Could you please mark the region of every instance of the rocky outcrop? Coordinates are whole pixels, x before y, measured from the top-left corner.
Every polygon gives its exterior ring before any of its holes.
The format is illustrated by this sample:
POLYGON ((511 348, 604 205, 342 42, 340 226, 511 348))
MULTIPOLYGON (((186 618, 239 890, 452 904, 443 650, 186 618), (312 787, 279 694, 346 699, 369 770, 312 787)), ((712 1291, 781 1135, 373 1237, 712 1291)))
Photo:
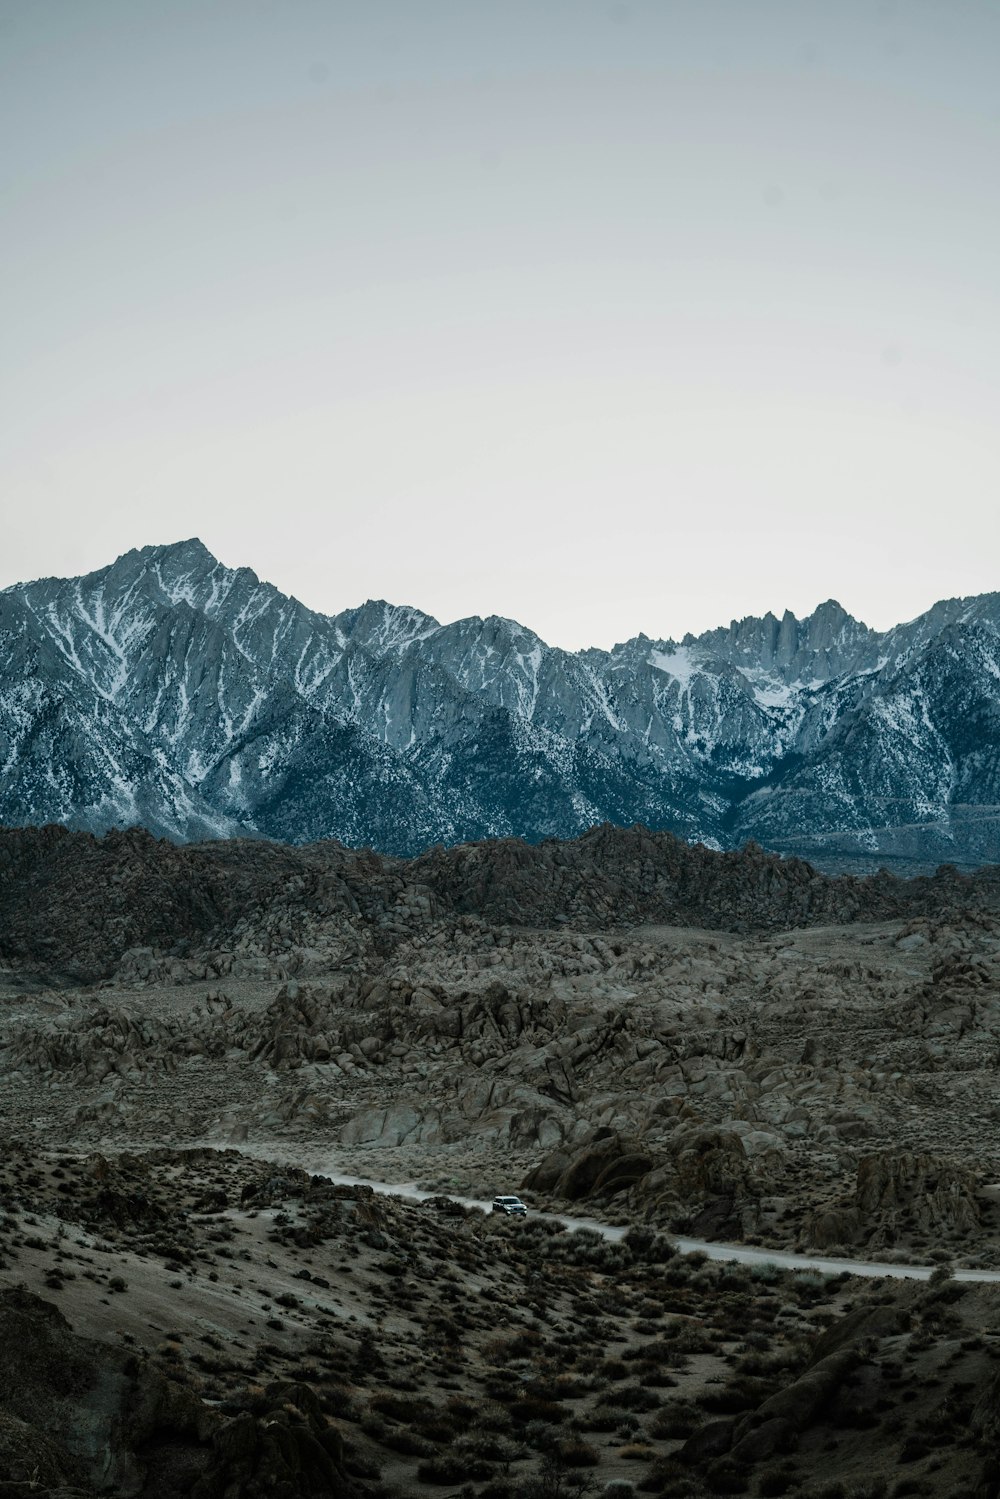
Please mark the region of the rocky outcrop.
POLYGON ((899 1243, 922 1239, 938 1245, 954 1244, 980 1227, 980 1211, 976 1196, 977 1179, 974 1171, 935 1155, 902 1151, 867 1154, 858 1163, 856 1188, 853 1196, 813 1216, 807 1228, 809 1242, 819 1249, 839 1245, 863 1245, 871 1249, 891 1247, 899 1243))
POLYGON ((114 1494, 122 1499, 155 1494, 161 1499, 262 1499, 266 1496, 348 1496, 354 1491, 343 1469, 341 1433, 323 1415, 316 1395, 308 1386, 281 1382, 259 1391, 252 1408, 228 1414, 204 1403, 183 1379, 170 1379, 146 1360, 76 1336, 56 1306, 17 1288, 0 1291, 0 1479, 42 1498, 51 1493, 114 1494))
MULTIPOLYGON (((682 1462, 697 1464, 726 1457, 740 1469, 762 1461, 778 1450, 788 1450, 802 1433, 829 1409, 845 1379, 859 1363, 859 1356, 855 1348, 847 1348, 818 1361, 804 1373, 769 1397, 752 1413, 737 1420, 708 1422, 686 1441, 679 1454, 682 1462)), ((712 1492, 728 1491, 712 1483, 712 1492)), ((723 1474, 727 1468, 723 1466, 718 1471, 723 1474)))
POLYGON ((597 1195, 610 1197, 625 1189, 648 1172, 653 1164, 652 1159, 638 1148, 636 1142, 624 1138, 607 1128, 596 1130, 583 1145, 575 1149, 559 1149, 550 1153, 525 1179, 523 1186, 528 1190, 540 1192, 569 1201, 576 1201, 597 1195))
POLYGON ((667 1222, 679 1230, 719 1237, 741 1237, 745 1227, 753 1221, 755 1201, 761 1192, 739 1135, 729 1131, 684 1124, 654 1148, 603 1127, 576 1148, 561 1147, 548 1155, 523 1181, 524 1190, 544 1194, 558 1200, 599 1203, 619 1199, 648 1221, 667 1222))

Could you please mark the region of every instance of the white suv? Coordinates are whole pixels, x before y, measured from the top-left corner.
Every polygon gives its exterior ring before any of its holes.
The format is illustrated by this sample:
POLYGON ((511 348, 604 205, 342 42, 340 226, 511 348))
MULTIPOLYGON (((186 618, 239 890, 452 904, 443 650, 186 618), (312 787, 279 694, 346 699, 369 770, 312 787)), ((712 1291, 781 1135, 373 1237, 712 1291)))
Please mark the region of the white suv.
POLYGON ((492 1204, 492 1211, 501 1213, 511 1216, 527 1216, 527 1208, 518 1196, 502 1195, 494 1198, 492 1204))

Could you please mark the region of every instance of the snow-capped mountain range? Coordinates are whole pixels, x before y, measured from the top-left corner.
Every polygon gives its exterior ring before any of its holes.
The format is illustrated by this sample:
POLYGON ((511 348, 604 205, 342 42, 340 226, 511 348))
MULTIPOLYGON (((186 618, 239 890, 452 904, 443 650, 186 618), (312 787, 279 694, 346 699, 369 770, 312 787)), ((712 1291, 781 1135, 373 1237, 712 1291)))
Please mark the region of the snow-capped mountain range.
POLYGON ((825 865, 969 865, 1000 859, 1000 594, 945 601, 908 624, 875 633, 830 600, 805 619, 767 614, 677 642, 638 637, 608 650, 556 650, 513 620, 470 618, 445 626, 415 609, 373 601, 331 617, 313 612, 244 569, 228 570, 198 540, 140 549, 83 578, 20 583, 0 593, 0 823, 60 822, 94 830, 136 822, 178 840, 248 834, 301 842, 327 837, 398 853, 490 836, 569 837, 598 822, 646 823, 724 849, 749 840, 825 865))

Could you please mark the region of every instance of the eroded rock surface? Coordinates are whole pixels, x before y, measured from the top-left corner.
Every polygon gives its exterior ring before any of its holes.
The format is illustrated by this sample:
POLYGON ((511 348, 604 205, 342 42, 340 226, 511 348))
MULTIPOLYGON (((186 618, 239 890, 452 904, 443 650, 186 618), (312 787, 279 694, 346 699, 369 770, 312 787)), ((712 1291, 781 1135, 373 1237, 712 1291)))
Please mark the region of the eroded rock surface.
POLYGON ((992 1254, 996 1239, 991 1185, 1000 1179, 1000 1118, 993 1079, 1000 1050, 1000 924, 993 910, 995 872, 918 881, 831 879, 751 850, 722 856, 639 830, 600 829, 571 845, 503 843, 435 851, 409 864, 326 845, 301 850, 241 842, 179 849, 136 832, 95 839, 56 828, 0 836, 0 943, 6 958, 0 1040, 5 1110, 20 1130, 89 1145, 206 1142, 267 1150, 290 1140, 317 1166, 332 1152, 363 1174, 461 1182, 484 1194, 513 1187, 548 1158, 543 1191, 562 1201, 600 1201, 609 1212, 710 1237, 749 1237, 788 1246, 932 1249, 940 1239, 971 1254, 992 1254), (860 1162, 870 1158, 891 1174, 858 1187, 860 1162))

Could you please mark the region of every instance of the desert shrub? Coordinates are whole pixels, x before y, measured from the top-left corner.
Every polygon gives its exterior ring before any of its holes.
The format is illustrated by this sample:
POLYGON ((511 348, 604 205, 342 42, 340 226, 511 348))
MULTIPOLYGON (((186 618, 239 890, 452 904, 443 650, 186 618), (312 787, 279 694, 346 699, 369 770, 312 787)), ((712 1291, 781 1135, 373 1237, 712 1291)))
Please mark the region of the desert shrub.
POLYGON ((521 1390, 521 1380, 515 1371, 504 1369, 495 1369, 490 1371, 483 1381, 484 1390, 489 1398, 507 1403, 517 1398, 521 1390))
POLYGON ((426 1457, 433 1453, 433 1445, 428 1441, 407 1427, 395 1426, 384 1428, 378 1438, 379 1444, 405 1456, 426 1457))
POLYGON ((598 1404, 589 1411, 582 1413, 575 1424, 584 1430, 602 1433, 608 1433, 618 1430, 626 1416, 624 1411, 612 1405, 598 1404))
POLYGON ((749 1492, 749 1473, 744 1467, 724 1458, 713 1464, 706 1472, 704 1482, 710 1493, 724 1495, 739 1495, 749 1492))
POLYGON ((502 1465, 506 1467, 527 1455, 527 1448, 519 1443, 512 1441, 498 1433, 475 1432, 464 1439, 458 1444, 456 1450, 471 1453, 477 1458, 502 1465))
POLYGON ((436 1454, 419 1464, 416 1476, 424 1483, 448 1485, 463 1483, 469 1480, 480 1481, 492 1478, 495 1471, 491 1463, 464 1454, 449 1453, 436 1454))
POLYGON ((705 1410, 713 1414, 724 1415, 736 1414, 749 1409, 755 1409, 768 1394, 768 1386, 756 1380, 738 1378, 723 1386, 719 1387, 708 1387, 696 1396, 697 1403, 705 1410))
POLYGON ((672 1240, 649 1227, 635 1226, 627 1231, 623 1243, 635 1258, 647 1264, 660 1265, 677 1257, 678 1252, 672 1240))
POLYGON ((445 1415, 432 1411, 426 1417, 422 1416, 412 1423, 426 1440, 437 1445, 444 1445, 453 1440, 456 1429, 454 1425, 445 1415))
POLYGON ((344 1385, 324 1385, 322 1392, 322 1407, 328 1415, 335 1415, 343 1421, 357 1421, 357 1407, 354 1402, 354 1392, 344 1385))
POLYGON ((595 1387, 595 1381, 584 1377, 575 1372, 565 1371, 557 1375, 554 1384, 553 1399, 574 1399, 586 1393, 595 1387))
POLYGON ((222 1403, 223 1410, 227 1412, 249 1411, 252 1415, 264 1415, 269 1407, 268 1398, 264 1387, 256 1382, 238 1385, 222 1403))
POLYGON ((509 1409, 505 1403, 492 1399, 485 1399, 476 1406, 474 1416, 470 1418, 467 1424, 474 1427, 477 1431, 484 1431, 504 1433, 511 1431, 512 1423, 509 1409))
POLYGON ((550 1374, 539 1374, 523 1383, 523 1392, 526 1396, 547 1401, 555 1401, 564 1398, 554 1376, 550 1374))
POLYGON ((369 1405, 371 1410, 400 1422, 411 1422, 428 1412, 428 1403, 424 1400, 407 1398, 393 1391, 380 1391, 370 1396, 369 1405))
POLYGON ((917 1461, 927 1455, 931 1449, 924 1437, 918 1433, 910 1433, 904 1441, 898 1457, 898 1462, 902 1464, 917 1461))
POLYGON ((360 1421, 361 1430, 379 1444, 383 1442, 389 1428, 385 1419, 377 1414, 371 1412, 360 1421))
POLYGON ((677 1322, 658 1344, 650 1345, 650 1357, 655 1357, 654 1349, 662 1348, 665 1355, 680 1353, 685 1354, 710 1353, 714 1349, 715 1341, 709 1329, 687 1322, 677 1322))
POLYGON ((803 1270, 795 1272, 791 1278, 788 1289, 793 1293, 803 1293, 810 1299, 818 1293, 823 1294, 828 1291, 831 1283, 830 1277, 818 1271, 803 1270))
POLYGON ((835 1403, 831 1416, 831 1426, 836 1429, 869 1430, 880 1425, 881 1417, 862 1401, 841 1396, 835 1403))
POLYGON ((484 1360, 489 1363, 501 1366, 511 1361, 528 1358, 538 1351, 543 1342, 541 1334, 531 1329, 523 1329, 513 1335, 507 1334, 492 1339, 485 1344, 482 1351, 484 1360))
POLYGON ((561 1423, 565 1419, 566 1413, 563 1407, 557 1402, 526 1394, 509 1406, 511 1419, 517 1424, 523 1426, 535 1421, 550 1425, 561 1423))
POLYGON ((449 1417, 460 1423, 467 1423, 476 1421, 480 1418, 482 1411, 482 1402, 478 1402, 462 1394, 452 1394, 446 1402, 446 1411, 449 1417))
POLYGON ((637 1484, 637 1489, 641 1492, 662 1495, 667 1499, 703 1499, 705 1489, 687 1471, 679 1467, 675 1460, 670 1458, 663 1458, 655 1461, 649 1472, 637 1484))
POLYGON ((663 1271, 663 1279, 665 1286, 675 1289, 685 1287, 690 1281, 693 1272, 685 1258, 680 1257, 666 1265, 663 1271))
POLYGON ((593 1446, 578 1437, 561 1439, 557 1445, 556 1452, 559 1462, 567 1467, 579 1468, 596 1466, 599 1462, 599 1455, 593 1446))
POLYGON ((794 1475, 784 1470, 780 1469, 772 1472, 763 1474, 758 1481, 757 1492, 761 1499, 780 1499, 792 1489, 796 1481, 794 1475))
POLYGON ((506 1489, 502 1499, 539 1499, 577 1499, 593 1491, 593 1481, 585 1474, 564 1465, 556 1452, 550 1451, 542 1458, 537 1475, 523 1479, 513 1488, 506 1489))
POLYGON ((381 1467, 377 1459, 370 1455, 362 1454, 352 1447, 345 1448, 346 1454, 344 1465, 345 1472, 350 1476, 365 1479, 378 1480, 381 1476, 381 1467))
MULTIPOLYGON (((596 1230, 582 1229, 573 1234, 559 1221, 547 1217, 531 1216, 515 1226, 519 1241, 536 1239, 541 1240, 560 1238, 560 1242, 570 1241, 579 1234, 601 1239, 596 1230)), ((503 1227, 502 1221, 495 1226, 503 1227)))
POLYGON ((648 1428, 652 1436, 662 1439, 687 1439, 701 1422, 702 1418, 701 1414, 691 1402, 681 1397, 667 1400, 652 1418, 648 1428))
POLYGON ((619 1385, 615 1387, 612 1398, 615 1406, 623 1410, 633 1412, 646 1412, 657 1410, 661 1404, 661 1399, 649 1389, 637 1384, 632 1385, 619 1385))
POLYGON ((795 1342, 776 1347, 765 1353, 753 1353, 745 1355, 737 1360, 735 1367, 739 1373, 769 1378, 781 1373, 796 1373, 807 1364, 809 1356, 808 1344, 797 1340, 795 1342))

